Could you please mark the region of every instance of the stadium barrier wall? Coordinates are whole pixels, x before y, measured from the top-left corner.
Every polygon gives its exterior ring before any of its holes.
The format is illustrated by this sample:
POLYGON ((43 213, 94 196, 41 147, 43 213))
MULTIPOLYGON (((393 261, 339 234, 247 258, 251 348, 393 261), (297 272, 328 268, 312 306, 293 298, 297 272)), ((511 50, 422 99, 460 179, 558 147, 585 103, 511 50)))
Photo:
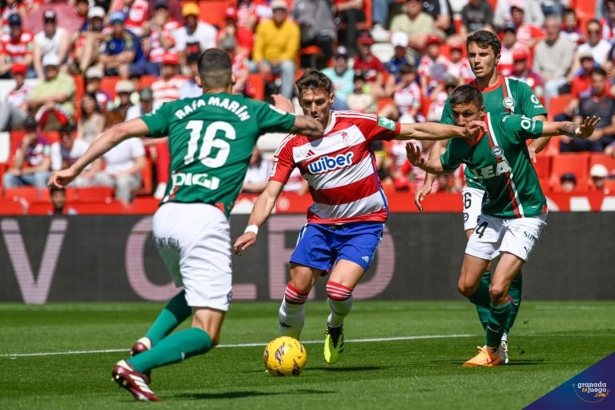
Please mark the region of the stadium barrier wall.
MULTIPOLYGON (((177 292, 164 265, 156 252, 151 236, 151 216, 74 216, 70 217, 7 217, 0 220, 0 302, 23 302, 30 303, 96 301, 166 301, 177 292)), ((438 214, 392 214, 372 267, 355 291, 356 299, 405 300, 464 300, 458 294, 456 285, 465 244, 461 214, 442 213, 438 214)), ((552 213, 538 245, 524 271, 525 300, 615 300, 615 212, 596 213, 552 213)), ((295 244, 298 230, 305 222, 304 215, 274 215, 259 233, 259 242, 241 257, 234 257, 235 282, 233 300, 281 300, 286 284, 289 258, 295 244)), ((232 239, 237 238, 246 226, 247 215, 232 216, 232 239)), ((322 280, 309 297, 323 300, 326 296, 323 288, 326 281, 322 280)))

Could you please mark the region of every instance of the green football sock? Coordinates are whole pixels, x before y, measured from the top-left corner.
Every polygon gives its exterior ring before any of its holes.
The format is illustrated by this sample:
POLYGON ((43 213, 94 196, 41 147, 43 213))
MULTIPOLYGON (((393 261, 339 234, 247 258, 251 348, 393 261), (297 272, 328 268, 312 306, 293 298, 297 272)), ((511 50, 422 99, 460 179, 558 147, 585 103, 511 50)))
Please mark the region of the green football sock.
POLYGON ((486 303, 477 303, 470 299, 476 306, 476 309, 479 316, 479 319, 484 329, 486 329, 489 317, 490 307, 489 309, 490 302, 489 293, 489 289, 491 281, 491 271, 485 271, 481 278, 479 289, 485 287, 487 291, 487 299, 486 303))
POLYGON ((489 284, 484 283, 481 279, 478 289, 474 293, 467 298, 474 304, 478 307, 483 308, 487 313, 487 318, 488 316, 490 303, 489 284))
POLYGON ((192 328, 178 332, 163 339, 160 343, 149 350, 130 358, 127 362, 132 365, 136 371, 143 373, 155 368, 179 362, 190 357, 208 352, 212 347, 213 343, 208 333, 199 328, 192 328))
POLYGON ((523 280, 521 272, 520 272, 511 283, 509 288, 508 293, 512 300, 512 306, 510 314, 507 321, 505 329, 505 333, 509 333, 514 324, 519 311, 520 306, 522 298, 522 284, 523 280))
POLYGON ((487 327, 486 328, 486 341, 485 345, 489 347, 496 347, 500 346, 502 335, 504 332, 505 325, 511 310, 512 305, 508 299, 505 304, 498 306, 491 305, 490 310, 490 314, 487 327))
POLYGON ((153 347, 156 345, 192 314, 192 310, 190 306, 188 306, 185 296, 185 291, 182 291, 172 298, 159 315, 153 324, 145 335, 151 342, 153 347))

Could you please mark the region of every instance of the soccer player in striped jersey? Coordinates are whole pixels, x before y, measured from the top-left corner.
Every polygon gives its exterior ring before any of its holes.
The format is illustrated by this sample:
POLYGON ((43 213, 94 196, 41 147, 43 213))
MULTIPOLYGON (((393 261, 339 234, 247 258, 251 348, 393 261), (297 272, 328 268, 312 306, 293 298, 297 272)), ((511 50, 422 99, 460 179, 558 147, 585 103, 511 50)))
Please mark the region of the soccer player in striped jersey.
POLYGON ((501 341, 512 307, 511 299, 508 293, 509 287, 534 248, 546 223, 547 212, 546 199, 542 191, 527 148, 526 140, 543 136, 564 135, 585 139, 589 137, 600 119, 596 117, 586 118, 581 126, 571 122, 555 122, 537 121, 521 115, 502 113, 484 113, 483 95, 477 88, 470 85, 464 85, 457 88, 451 95, 449 99, 455 124, 462 126, 471 121, 483 119, 487 126, 487 131, 474 140, 455 139, 450 142, 443 155, 425 161, 418 147, 408 144, 407 150, 410 163, 430 173, 440 175, 452 172, 464 163, 470 173, 487 189, 477 224, 468 241, 458 283, 458 290, 473 303, 488 310, 485 346, 478 347, 479 353, 465 363, 463 367, 492 367, 501 364, 500 351, 501 341), (482 274, 494 258, 501 257, 494 272, 490 286, 481 280, 482 274))
MULTIPOLYGON (((471 68, 477 79, 470 83, 482 92, 485 102, 486 112, 493 114, 500 113, 520 114, 538 120, 546 120, 546 111, 529 86, 520 81, 502 77, 498 72, 497 68, 501 53, 501 44, 496 35, 488 31, 480 30, 468 37, 467 42, 468 57, 471 68)), ((476 226, 477 218, 481 211, 481 205, 485 192, 485 187, 477 178, 466 169, 465 173, 466 183, 462 191, 464 227, 468 240, 476 226)), ((521 272, 513 282, 509 293, 513 300, 513 310, 509 318, 502 341, 502 361, 508 364, 508 332, 513 325, 519 309, 522 297, 522 277, 521 272)), ((435 176, 428 175, 424 184, 415 194, 415 203, 419 209, 423 210, 421 203, 425 196, 430 193, 435 176)), ((549 138, 540 138, 533 141, 529 146, 529 150, 532 157, 547 144, 549 138)), ((445 124, 454 124, 450 103, 446 102, 441 121, 445 124)), ((445 148, 444 143, 437 142, 430 152, 430 159, 438 158, 445 148)), ((477 306, 478 316, 484 329, 487 325, 488 311, 481 306, 477 306)), ((488 286, 491 281, 491 267, 489 265, 482 278, 483 282, 488 286)))
POLYGON ((337 363, 343 350, 344 342, 342 327, 345 318, 351 310, 353 290, 373 260, 388 214, 387 202, 378 177, 371 143, 379 140, 408 139, 427 140, 462 138, 466 135, 476 136, 484 123, 471 123, 465 128, 433 123, 403 124, 381 117, 350 111, 331 111, 334 95, 331 79, 317 71, 308 71, 297 81, 303 113, 319 120, 325 129, 323 138, 309 139, 301 135, 288 134, 275 154, 273 169, 267 187, 255 203, 246 231, 235 243, 235 252, 239 254, 255 243, 258 229, 267 220, 293 169, 298 168, 309 185, 309 190, 314 202, 307 211, 307 224, 301 229, 295 251, 291 257, 290 279, 279 312, 280 335, 299 338, 304 324, 305 314, 304 305, 313 286, 319 277, 329 273, 326 289, 331 313, 328 319, 324 352, 327 363, 337 363))

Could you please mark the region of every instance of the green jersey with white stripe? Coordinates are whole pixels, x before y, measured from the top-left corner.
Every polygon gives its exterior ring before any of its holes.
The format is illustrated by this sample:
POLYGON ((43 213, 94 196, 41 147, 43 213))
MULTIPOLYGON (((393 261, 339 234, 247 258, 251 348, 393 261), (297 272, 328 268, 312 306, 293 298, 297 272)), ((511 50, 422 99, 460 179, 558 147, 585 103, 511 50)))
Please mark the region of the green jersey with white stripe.
MULTIPOLYGON (((538 116, 547 114, 545 108, 534 94, 528 85, 520 81, 507 78, 500 76, 498 83, 492 87, 482 88, 474 81, 471 84, 482 91, 485 108, 485 112, 493 114, 507 113, 524 115, 531 118, 538 116)), ((470 173, 467 167, 465 173, 467 186, 485 191, 484 185, 470 173)), ((441 123, 455 125, 449 100, 447 100, 442 116, 441 123)))
POLYGON ((266 103, 249 99, 242 96, 223 93, 208 93, 196 98, 190 98, 168 102, 153 112, 141 117, 149 128, 150 136, 155 138, 169 136, 170 163, 170 178, 162 203, 169 201, 186 203, 201 202, 224 206, 227 216, 241 189, 251 156, 259 136, 268 132, 289 132, 294 124, 294 115, 286 113, 266 103))
POLYGON ((483 199, 482 210, 483 214, 507 219, 536 216, 546 212, 546 199, 541 189, 540 184, 527 150, 526 140, 540 137, 543 130, 543 123, 521 115, 486 113, 485 120, 489 130, 474 141, 463 139, 452 139, 441 159, 443 167, 447 169, 455 169, 464 163, 471 174, 487 190, 483 199))

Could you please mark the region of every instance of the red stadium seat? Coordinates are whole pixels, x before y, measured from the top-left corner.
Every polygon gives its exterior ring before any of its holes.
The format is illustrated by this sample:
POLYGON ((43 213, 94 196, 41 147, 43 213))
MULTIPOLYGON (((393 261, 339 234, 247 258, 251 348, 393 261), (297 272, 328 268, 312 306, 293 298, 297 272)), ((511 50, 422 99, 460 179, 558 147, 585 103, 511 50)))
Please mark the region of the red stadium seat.
POLYGON ((605 166, 608 170, 610 174, 615 174, 615 159, 611 156, 606 154, 596 153, 592 153, 590 156, 589 170, 591 170, 591 167, 596 164, 601 164, 605 166))
POLYGON ((378 98, 377 101, 377 108, 378 112, 382 110, 383 108, 389 104, 394 102, 394 99, 392 98, 378 98))
POLYGON ((31 204, 30 205, 27 210, 27 214, 30 215, 47 215, 52 208, 52 206, 50 202, 44 201, 38 201, 31 204))
MULTIPOLYGON (((18 198, 22 198, 30 203, 39 200, 39 194, 37 188, 29 186, 21 186, 23 187, 9 188, 4 190, 4 198, 10 200, 17 200, 18 198)), ((44 190, 41 192, 47 192, 47 198, 49 198, 48 190, 44 190)))
POLYGON ((263 78, 261 74, 258 73, 254 74, 250 74, 247 81, 247 91, 251 98, 262 101, 265 99, 265 83, 263 78))
POLYGON ((72 77, 75 83, 75 122, 77 122, 80 117, 81 113, 81 101, 83 96, 85 92, 85 86, 84 79, 82 75, 73 75, 72 77))
POLYGON ((158 77, 149 75, 145 75, 140 78, 139 85, 139 89, 148 88, 150 88, 154 82, 158 79, 158 77))
POLYGON ((146 158, 146 164, 144 168, 141 172, 142 182, 142 187, 132 192, 135 195, 148 195, 152 194, 153 190, 153 185, 152 164, 150 158, 146 158))
POLYGON ((0 215, 21 215, 25 214, 25 209, 23 205, 18 201, 9 200, 5 199, 0 199, 0 215))
POLYGON ((125 214, 129 208, 118 201, 114 201, 110 203, 72 203, 71 207, 76 210, 78 214, 89 215, 110 215, 125 214))
POLYGON ((559 191, 560 187, 560 179, 563 174, 567 173, 571 173, 575 175, 577 182, 577 186, 579 190, 587 189, 588 172, 590 153, 567 153, 565 154, 560 154, 552 157, 552 165, 550 185, 555 192, 559 191))
POLYGON ((160 201, 150 196, 139 197, 135 198, 133 202, 131 203, 129 212, 132 214, 153 214, 158 208, 160 201))
POLYGON ((119 80, 119 77, 113 76, 104 76, 101 81, 100 86, 100 91, 104 91, 110 95, 113 101, 116 97, 116 92, 115 90, 116 84, 119 80))
POLYGON ((560 95, 561 96, 551 98, 549 105, 548 114, 548 120, 553 121, 555 116, 564 112, 564 110, 572 99, 572 95, 568 94, 560 95))
POLYGON ((545 156, 537 157, 535 162, 533 164, 539 180, 548 179, 551 174, 551 157, 545 156))
MULTIPOLYGON (((109 203, 113 201, 114 195, 114 190, 109 187, 89 187, 83 188, 74 189, 70 196, 72 198, 71 202, 88 203, 109 203)), ((69 198, 69 194, 67 192, 67 199, 69 198)))
POLYGON ((199 1, 198 3, 201 11, 200 16, 200 20, 206 22, 219 28, 223 27, 225 23, 225 11, 228 7, 235 6, 235 2, 231 0, 208 0, 206 1, 199 1))

